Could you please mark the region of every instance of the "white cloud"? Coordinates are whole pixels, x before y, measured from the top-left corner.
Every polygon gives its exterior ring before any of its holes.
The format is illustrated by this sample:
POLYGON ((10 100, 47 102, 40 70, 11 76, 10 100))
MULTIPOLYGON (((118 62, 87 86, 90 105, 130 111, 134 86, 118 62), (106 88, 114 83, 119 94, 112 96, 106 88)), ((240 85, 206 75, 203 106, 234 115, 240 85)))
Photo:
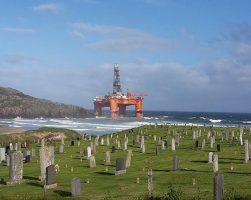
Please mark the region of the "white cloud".
POLYGON ((25 28, 19 28, 7 27, 3 27, 5 28, 1 28, 0 30, 5 32, 9 32, 24 33, 32 33, 37 32, 33 29, 25 28))
POLYGON ((115 26, 111 26, 97 25, 82 23, 72 23, 72 27, 79 32, 85 34, 87 41, 87 46, 95 49, 99 49, 114 52, 125 52, 139 50, 151 50, 169 49, 174 46, 173 42, 165 38, 150 34, 144 32, 140 30, 130 28, 115 26), (89 38, 92 38, 92 42, 88 41, 88 35, 89 35, 89 38), (93 40, 94 34, 96 34, 94 41, 93 40), (93 33, 91 36, 87 33, 93 33))
POLYGON ((75 38, 77 38, 84 39, 85 37, 83 33, 79 31, 75 30, 74 30, 70 32, 70 35, 75 38))
POLYGON ((33 9, 34 11, 41 12, 54 13, 58 13, 60 11, 61 7, 60 5, 56 4, 39 4, 41 5, 34 6, 33 9))

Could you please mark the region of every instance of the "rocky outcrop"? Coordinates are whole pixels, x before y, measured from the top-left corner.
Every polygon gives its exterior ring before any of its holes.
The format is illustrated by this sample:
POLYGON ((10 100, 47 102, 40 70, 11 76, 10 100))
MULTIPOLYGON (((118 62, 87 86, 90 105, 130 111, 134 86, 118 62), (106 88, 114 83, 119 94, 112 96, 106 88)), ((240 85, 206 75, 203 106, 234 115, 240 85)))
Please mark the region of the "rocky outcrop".
POLYGON ((30 118, 37 118, 41 117, 48 118, 66 118, 64 117, 80 118, 93 117, 93 114, 89 112, 85 109, 77 106, 72 105, 68 105, 47 100, 35 98, 31 96, 24 94, 17 90, 10 88, 6 88, 0 87, 0 118, 13 118, 17 117, 30 118))

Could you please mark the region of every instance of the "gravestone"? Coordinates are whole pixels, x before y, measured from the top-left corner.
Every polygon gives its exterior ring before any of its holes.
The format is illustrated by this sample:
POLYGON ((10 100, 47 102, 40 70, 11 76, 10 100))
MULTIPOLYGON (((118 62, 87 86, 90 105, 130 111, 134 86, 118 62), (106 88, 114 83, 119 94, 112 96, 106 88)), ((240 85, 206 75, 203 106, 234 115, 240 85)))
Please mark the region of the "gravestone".
POLYGON ((133 150, 129 150, 127 151, 126 164, 126 168, 130 167, 131 163, 132 151, 133 150))
POLYGON ((96 167, 96 163, 95 158, 93 155, 89 157, 89 167, 92 168, 96 167))
POLYGON ((110 151, 106 151, 105 156, 105 165, 110 165, 111 163, 110 158, 111 160, 111 155, 110 151))
POLYGON ((241 128, 240 131, 240 133, 239 138, 240 136, 239 140, 240 138, 240 144, 243 145, 243 128, 241 128))
POLYGON ((77 144, 78 148, 81 144, 81 143, 78 139, 77 144))
POLYGON ((120 149, 121 149, 121 144, 119 139, 117 142, 117 148, 120 149))
POLYGON ((214 146, 214 138, 212 137, 210 137, 210 147, 213 148, 214 146))
POLYGON ((152 200, 153 198, 153 181, 152 177, 153 173, 152 175, 152 169, 149 169, 148 172, 148 200, 152 200))
POLYGON ((25 159, 25 163, 30 163, 31 161, 31 155, 26 155, 25 159))
POLYGON ((205 147, 205 139, 203 139, 202 142, 201 149, 203 150, 205 147))
POLYGON ((209 152, 208 161, 208 163, 213 163, 213 152, 209 152))
POLYGON ((218 155, 217 154, 213 154, 213 169, 214 173, 218 172, 218 155))
POLYGON ((90 158, 92 154, 91 151, 92 153, 90 145, 88 148, 87 146, 87 158, 90 158))
POLYGON ((199 141, 197 139, 195 142, 195 149, 197 150, 199 146, 199 141))
POLYGON ((217 174, 219 175, 215 175, 214 178, 214 200, 223 200, 224 196, 224 175, 222 174, 217 174))
POLYGON ((172 152, 173 151, 175 151, 175 142, 174 138, 172 138, 171 143, 172 152))
POLYGON ((124 150, 127 150, 127 141, 124 141, 124 150))
POLYGON ((71 184, 71 193, 73 197, 77 197, 81 196, 81 182, 80 178, 73 178, 71 184))
POLYGON ((165 143, 166 142, 162 141, 162 150, 165 150, 165 143))
POLYGON ((221 151, 220 144, 217 144, 217 151, 220 152, 221 151))
POLYGON ((5 148, 0 148, 0 163, 3 161, 5 161, 5 152, 6 154, 5 148))
POLYGON ((155 134, 154 136, 154 141, 158 140, 157 139, 157 136, 155 134))
POLYGON ((17 150, 15 151, 21 151, 21 143, 19 141, 17 144, 17 150))
POLYGON ((64 146, 65 145, 61 144, 59 146, 59 152, 60 154, 64 153, 64 146))
POLYGON ((142 153, 145 153, 145 144, 143 144, 142 147, 141 151, 142 149, 142 153))
POLYGON ((174 137, 175 141, 175 145, 179 146, 180 144, 180 138, 179 134, 175 134, 174 137))
POLYGON ((144 143, 144 136, 142 134, 141 139, 140 148, 142 148, 144 143))
POLYGON ((245 155, 244 162, 247 163, 248 163, 249 159, 249 145, 248 140, 245 140, 245 155))
POLYGON ((108 147, 110 144, 109 134, 108 136, 107 134, 106 143, 108 147))
POLYGON ((20 152, 15 152, 10 154, 10 158, 9 173, 9 182, 6 183, 9 184, 16 184, 16 183, 20 184, 22 182, 23 176, 23 154, 20 152))
POLYGON ((51 160, 49 159, 51 158, 49 148, 47 146, 43 146, 45 147, 40 148, 39 154, 40 152, 40 167, 41 173, 40 180, 43 181, 45 180, 46 176, 46 167, 47 167, 52 164, 51 160))
POLYGON ((57 186, 55 178, 55 166, 53 165, 48 165, 50 166, 46 167, 46 176, 44 188, 47 189, 56 188, 57 186))
POLYGON ((117 158, 116 161, 116 168, 115 175, 120 175, 126 173, 125 163, 124 158, 117 158))
POLYGON ((177 156, 173 156, 173 171, 177 171, 179 168, 179 158, 177 156))
POLYGON ((71 141, 71 146, 74 146, 74 141, 71 141))
POLYGON ((112 152, 110 153, 115 153, 116 149, 115 146, 112 146, 112 152))

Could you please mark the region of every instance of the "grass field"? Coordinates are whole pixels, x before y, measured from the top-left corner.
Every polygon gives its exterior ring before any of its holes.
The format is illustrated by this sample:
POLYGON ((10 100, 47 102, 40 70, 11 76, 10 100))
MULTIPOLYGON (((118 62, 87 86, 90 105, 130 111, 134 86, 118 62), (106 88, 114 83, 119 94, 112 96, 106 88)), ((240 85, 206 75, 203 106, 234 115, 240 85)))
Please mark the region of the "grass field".
MULTIPOLYGON (((8 178, 8 169, 5 163, 0 164, 0 178, 2 179, 0 187, 0 199, 50 199, 71 198, 71 182, 72 178, 77 177, 81 178, 82 184, 82 195, 79 199, 145 199, 147 192, 147 172, 149 168, 153 170, 153 194, 156 199, 164 199, 165 194, 172 189, 171 194, 181 190, 182 194, 178 196, 184 199, 213 199, 213 165, 208 163, 208 152, 216 152, 216 144, 221 144, 221 151, 217 152, 219 157, 219 173, 224 173, 226 199, 251 199, 251 161, 244 165, 244 148, 237 139, 240 130, 236 128, 186 127, 188 126, 156 126, 145 126, 133 129, 133 132, 125 131, 113 134, 114 140, 117 136, 121 141, 121 149, 111 154, 111 164, 106 172, 106 167, 104 163, 105 152, 111 149, 112 145, 117 146, 111 138, 110 142, 110 146, 106 146, 106 136, 103 136, 104 140, 104 145, 97 146, 97 151, 95 155, 97 168, 89 168, 89 161, 83 156, 83 151, 96 138, 92 137, 92 141, 86 140, 81 140, 81 145, 70 146, 71 140, 65 140, 64 154, 58 154, 59 141, 54 143, 55 147, 55 164, 60 165, 60 171, 56 176, 57 188, 45 191, 43 188, 44 183, 40 182, 38 178, 40 174, 39 153, 40 144, 33 143, 31 147, 36 148, 36 157, 33 157, 31 163, 24 163, 24 182, 19 185, 8 186, 3 184, 8 178), (133 150, 133 155, 131 163, 131 167, 127 168, 127 173, 120 176, 114 176, 116 158, 121 157, 126 158, 127 151, 123 150, 123 144, 125 134, 129 137, 128 148, 133 150), (200 144, 203 139, 206 138, 206 146, 204 150, 195 149, 195 140, 192 139, 193 131, 201 130, 201 137, 198 138, 200 144), (139 144, 133 146, 133 140, 136 136, 141 134, 145 136, 146 153, 142 153, 139 144), (160 154, 156 156, 155 151, 159 136, 168 141, 168 147, 166 150, 162 150, 160 145, 160 154), (171 139, 177 131, 180 135, 180 146, 174 151, 171 150, 171 139), (235 131, 236 140, 233 144, 231 141, 222 140, 221 133, 225 139, 225 132, 230 132, 235 131), (172 171, 172 160, 174 155, 178 156, 180 160, 178 171, 172 171), (210 147, 210 140, 207 136, 209 130, 217 135, 213 150, 210 147), (157 137, 157 142, 152 138, 155 134, 157 137), (139 183, 135 182, 139 177, 139 183)), ((251 136, 249 129, 244 129, 243 141, 247 138, 250 142, 251 136)), ((9 142, 7 136, 3 138, 0 137, 1 143, 9 142)), ((170 199, 166 195, 166 199, 170 199)))

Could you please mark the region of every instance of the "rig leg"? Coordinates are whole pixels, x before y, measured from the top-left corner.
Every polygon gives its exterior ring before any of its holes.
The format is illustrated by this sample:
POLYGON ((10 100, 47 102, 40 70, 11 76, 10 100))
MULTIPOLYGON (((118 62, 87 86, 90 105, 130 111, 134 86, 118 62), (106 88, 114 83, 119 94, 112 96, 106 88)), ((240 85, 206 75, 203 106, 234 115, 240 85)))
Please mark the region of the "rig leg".
POLYGON ((113 119, 117 119, 118 117, 119 109, 118 104, 116 99, 110 99, 110 106, 111 118, 113 119))
POLYGON ((126 105, 120 104, 119 107, 119 116, 125 116, 126 114, 126 105))
POLYGON ((139 118, 143 118, 143 100, 144 99, 140 98, 136 100, 135 110, 136 114, 136 117, 139 118))
POLYGON ((94 103, 94 111, 96 116, 102 116, 102 106, 100 104, 96 103, 94 103))

